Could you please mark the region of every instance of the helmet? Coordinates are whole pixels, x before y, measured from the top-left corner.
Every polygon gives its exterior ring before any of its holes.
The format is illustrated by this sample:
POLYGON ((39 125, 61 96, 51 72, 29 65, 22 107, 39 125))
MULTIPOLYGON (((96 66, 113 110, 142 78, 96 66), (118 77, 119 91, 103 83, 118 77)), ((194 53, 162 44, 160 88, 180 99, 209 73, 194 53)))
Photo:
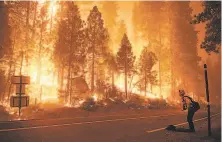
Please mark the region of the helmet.
POLYGON ((185 91, 182 89, 179 90, 180 95, 183 95, 181 96, 185 95, 185 91))

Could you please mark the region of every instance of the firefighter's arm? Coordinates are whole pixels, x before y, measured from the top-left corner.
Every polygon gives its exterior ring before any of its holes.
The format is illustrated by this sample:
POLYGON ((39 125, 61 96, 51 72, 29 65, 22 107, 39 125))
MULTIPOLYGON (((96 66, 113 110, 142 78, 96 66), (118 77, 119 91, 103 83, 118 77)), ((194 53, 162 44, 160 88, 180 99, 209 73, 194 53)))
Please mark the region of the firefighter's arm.
POLYGON ((188 96, 183 96, 187 98, 192 102, 193 102, 193 99, 192 98, 188 96))

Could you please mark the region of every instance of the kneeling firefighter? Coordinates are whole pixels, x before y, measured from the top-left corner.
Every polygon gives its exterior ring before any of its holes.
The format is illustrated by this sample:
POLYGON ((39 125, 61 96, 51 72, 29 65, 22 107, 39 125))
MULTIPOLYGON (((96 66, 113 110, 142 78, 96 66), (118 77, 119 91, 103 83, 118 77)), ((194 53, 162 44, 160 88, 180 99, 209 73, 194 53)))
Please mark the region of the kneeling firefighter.
POLYGON ((194 101, 191 97, 185 95, 185 91, 183 90, 179 90, 179 93, 182 99, 183 106, 183 110, 186 110, 188 108, 187 121, 189 124, 189 128, 191 132, 195 132, 195 129, 193 121, 193 117, 196 111, 200 109, 200 107, 199 103, 194 101), (187 105, 186 98, 189 99, 190 102, 189 103, 187 107, 187 105))

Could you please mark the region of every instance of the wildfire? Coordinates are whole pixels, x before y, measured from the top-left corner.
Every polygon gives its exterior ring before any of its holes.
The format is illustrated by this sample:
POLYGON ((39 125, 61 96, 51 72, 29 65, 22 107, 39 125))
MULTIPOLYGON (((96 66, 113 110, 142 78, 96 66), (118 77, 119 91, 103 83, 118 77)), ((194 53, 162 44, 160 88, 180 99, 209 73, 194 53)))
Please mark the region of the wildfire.
MULTIPOLYGON (((51 57, 53 53, 53 41, 52 41, 46 45, 44 45, 45 47, 43 48, 47 48, 49 52, 46 54, 42 54, 40 55, 40 59, 36 56, 30 57, 32 58, 28 61, 24 59, 23 58, 22 75, 25 75, 30 76, 31 80, 31 84, 27 86, 27 95, 30 95, 30 103, 36 102, 36 98, 39 102, 47 102, 49 101, 58 102, 58 96, 57 92, 58 86, 58 80, 56 75, 55 68, 53 61, 52 62, 51 57), (41 62, 41 67, 39 66, 39 62, 41 62), (38 78, 39 75, 39 80, 38 78)), ((47 19, 51 20, 51 24, 50 21, 47 25, 47 30, 49 35, 50 27, 54 26, 55 22, 53 22, 53 19, 56 14, 58 5, 57 5, 56 1, 50 1, 48 9, 48 12, 47 19)), ((39 5, 38 6, 38 11, 42 8, 43 4, 47 2, 44 0, 38 1, 39 5)), ((15 74, 19 75, 20 73, 20 69, 17 69, 15 74)), ((34 48, 38 48, 37 46, 34 48)))
MULTIPOLYGON (((131 93, 136 94, 142 96, 144 96, 145 92, 146 91, 140 91, 136 85, 135 84, 137 83, 138 77, 133 77, 136 79, 130 78, 129 77, 128 88, 128 92, 131 93)), ((152 90, 154 90, 151 94, 151 91, 147 89, 148 91, 146 92, 146 96, 145 96, 146 98, 155 99, 159 99, 161 98, 166 99, 167 97, 167 95, 160 96, 159 93, 158 87, 156 86, 152 88, 155 88, 152 90)), ((124 78, 125 80, 124 75, 119 75, 121 76, 116 77, 115 82, 115 84, 119 90, 120 89, 123 93, 125 91, 124 80, 124 78)))
MULTIPOLYGON (((52 40, 45 48, 49 48, 49 53, 41 55, 41 68, 39 73, 39 60, 37 57, 33 57, 29 60, 28 64, 26 60, 24 60, 22 72, 23 75, 27 75, 31 77, 31 83, 28 87, 28 94, 30 94, 30 98, 39 100, 43 102, 47 102, 54 99, 54 102, 58 102, 58 93, 57 91, 59 86, 58 83, 58 79, 56 73, 56 69, 51 57, 53 53, 53 46, 54 44, 52 40), (40 79, 37 77, 40 76, 40 79)), ((127 24, 127 30, 129 34, 129 38, 131 39, 133 47, 134 53, 137 57, 137 60, 144 46, 148 46, 150 45, 149 41, 144 40, 142 37, 142 33, 139 33, 139 37, 136 41, 133 36, 133 26, 131 16, 124 16, 129 13, 125 11, 126 12, 120 12, 120 19, 124 20, 127 24)), ((48 13, 46 18, 50 21, 47 25, 47 32, 51 31, 51 28, 56 28, 54 19, 58 10, 59 5, 56 0, 51 1, 41 0, 37 2, 39 2, 38 10, 40 10, 45 3, 49 1, 49 5, 47 8, 48 13)), ((166 99, 169 95, 170 90, 172 86, 162 86, 163 90, 161 96, 159 86, 150 87, 150 83, 148 85, 145 98, 156 99, 162 99, 160 98, 166 99)), ((145 92, 139 89, 136 84, 140 78, 136 75, 128 78, 128 89, 127 89, 129 93, 133 93, 144 97, 145 92)), ((124 75, 120 75, 115 78, 115 86, 123 92, 125 92, 124 75)), ((87 8, 87 12, 82 9, 85 5, 80 5, 80 11, 83 17, 87 17, 89 10, 91 6, 87 8), (86 16, 84 13, 86 12, 86 16)), ((92 97, 95 101, 99 101, 99 94, 93 94, 92 97)), ((64 82, 63 87, 67 83, 67 79, 64 78, 64 82)), ((67 103, 66 106, 71 107, 71 104, 67 103)), ((157 65, 154 70, 158 70, 158 66, 157 65)), ((16 72, 16 74, 19 74, 19 68, 16 72)), ((81 101, 78 103, 80 104, 83 102, 81 101)), ((124 6, 119 3, 122 7, 124 6)))

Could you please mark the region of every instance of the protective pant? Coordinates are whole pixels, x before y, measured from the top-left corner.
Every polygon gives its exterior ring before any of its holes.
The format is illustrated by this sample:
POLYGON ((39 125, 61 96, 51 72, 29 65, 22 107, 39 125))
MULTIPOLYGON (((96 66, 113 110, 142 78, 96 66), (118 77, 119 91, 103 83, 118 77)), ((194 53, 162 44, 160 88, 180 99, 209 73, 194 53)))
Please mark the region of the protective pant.
POLYGON ((194 113, 195 113, 192 109, 188 109, 187 121, 189 124, 189 126, 190 130, 196 131, 195 130, 193 120, 194 113))

